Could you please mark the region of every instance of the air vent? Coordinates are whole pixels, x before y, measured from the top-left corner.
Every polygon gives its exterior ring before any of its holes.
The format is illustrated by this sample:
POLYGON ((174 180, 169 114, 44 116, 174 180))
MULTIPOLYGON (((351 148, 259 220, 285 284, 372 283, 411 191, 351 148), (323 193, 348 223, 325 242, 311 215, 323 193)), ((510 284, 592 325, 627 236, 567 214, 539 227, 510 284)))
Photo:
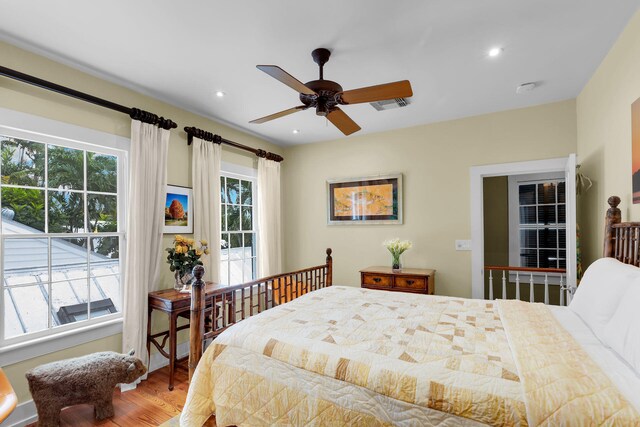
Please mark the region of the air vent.
POLYGON ((380 111, 393 109, 403 107, 409 106, 409 101, 405 98, 395 98, 392 99, 374 102, 370 103, 376 110, 380 111))

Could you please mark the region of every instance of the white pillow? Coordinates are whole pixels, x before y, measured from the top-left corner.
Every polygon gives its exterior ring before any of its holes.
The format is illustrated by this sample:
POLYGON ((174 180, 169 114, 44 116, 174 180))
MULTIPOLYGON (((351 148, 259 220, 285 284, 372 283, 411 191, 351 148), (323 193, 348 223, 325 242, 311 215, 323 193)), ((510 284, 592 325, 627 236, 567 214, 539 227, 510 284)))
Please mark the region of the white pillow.
POLYGON ((618 308, 611 319, 605 327, 603 341, 615 351, 633 367, 636 372, 640 374, 640 279, 631 285, 624 295, 622 300, 618 308))
POLYGON ((613 316, 619 304, 627 290, 634 280, 640 278, 640 268, 622 263, 613 258, 601 258, 589 266, 585 272, 580 284, 569 306, 572 311, 579 315, 582 319, 601 340, 603 340, 604 328, 613 316))

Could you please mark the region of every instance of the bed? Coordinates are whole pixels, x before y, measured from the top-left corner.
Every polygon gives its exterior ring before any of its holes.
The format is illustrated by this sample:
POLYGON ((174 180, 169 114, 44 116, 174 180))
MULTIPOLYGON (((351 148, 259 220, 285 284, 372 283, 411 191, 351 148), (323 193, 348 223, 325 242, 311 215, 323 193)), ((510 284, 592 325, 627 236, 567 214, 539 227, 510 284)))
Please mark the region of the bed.
MULTIPOLYGON (((639 235, 640 224, 621 223, 618 198, 611 198, 605 233, 605 257, 589 267, 570 307, 556 307, 511 300, 478 300, 387 292, 332 285, 330 251, 325 265, 252 283, 255 293, 234 305, 234 323, 227 314, 214 321, 220 331, 194 368, 187 400, 181 416, 181 426, 200 426, 215 412, 217 425, 404 425, 437 426, 520 425, 640 425, 640 339, 636 306, 640 303, 639 235)), ((202 296, 194 292, 192 307, 198 311, 202 296)))

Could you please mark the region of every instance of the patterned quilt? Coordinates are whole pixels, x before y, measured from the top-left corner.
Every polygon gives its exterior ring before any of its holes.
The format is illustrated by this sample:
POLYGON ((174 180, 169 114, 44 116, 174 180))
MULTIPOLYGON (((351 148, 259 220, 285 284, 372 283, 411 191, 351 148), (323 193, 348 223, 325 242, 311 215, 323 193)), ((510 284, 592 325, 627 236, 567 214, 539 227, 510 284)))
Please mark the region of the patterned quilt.
POLYGON ((592 424, 629 425, 638 422, 638 416, 611 383, 544 306, 513 301, 497 302, 378 291, 335 286, 317 291, 243 321, 218 337, 203 356, 195 374, 181 419, 181 425, 200 425, 215 411, 218 425, 509 425, 552 425, 569 420, 581 425, 592 424), (564 343, 562 356, 558 356, 558 342, 564 343))

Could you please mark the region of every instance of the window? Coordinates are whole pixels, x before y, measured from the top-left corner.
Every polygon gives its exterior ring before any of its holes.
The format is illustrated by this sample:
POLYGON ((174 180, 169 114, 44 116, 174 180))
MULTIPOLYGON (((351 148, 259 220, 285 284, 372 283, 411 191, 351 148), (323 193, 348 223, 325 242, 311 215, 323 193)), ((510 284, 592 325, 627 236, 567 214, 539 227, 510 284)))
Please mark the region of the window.
POLYGON ((546 175, 509 176, 510 254, 510 265, 517 266, 539 268, 566 268, 566 205, 564 176, 554 174, 546 175))
POLYGON ((1 269, 0 310, 3 325, 0 329, 0 343, 11 344, 86 326, 119 317, 122 305, 122 271, 124 200, 123 193, 126 171, 126 152, 123 148, 103 147, 85 142, 0 126, 0 139, 1 269))
POLYGON ((254 178, 244 175, 223 172, 220 178, 221 182, 221 260, 220 281, 225 284, 233 285, 255 280, 257 269, 256 258, 257 254, 256 247, 255 189, 256 185, 254 178))

